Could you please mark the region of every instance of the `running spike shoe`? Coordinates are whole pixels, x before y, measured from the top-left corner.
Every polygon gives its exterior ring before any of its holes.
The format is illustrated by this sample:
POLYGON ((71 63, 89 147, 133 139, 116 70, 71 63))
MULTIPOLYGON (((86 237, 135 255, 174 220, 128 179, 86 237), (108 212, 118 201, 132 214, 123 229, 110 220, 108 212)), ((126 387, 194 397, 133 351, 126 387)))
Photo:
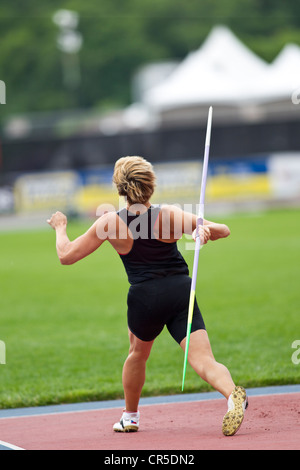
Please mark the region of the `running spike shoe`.
POLYGON ((247 397, 246 392, 243 387, 237 386, 233 391, 230 396, 228 400, 228 410, 223 419, 222 431, 225 436, 233 436, 239 429, 243 421, 246 408, 248 407, 248 401, 247 397))
POLYGON ((121 418, 119 422, 114 424, 113 429, 116 432, 137 432, 139 428, 139 421, 140 415, 139 411, 134 413, 129 413, 124 410, 121 418))

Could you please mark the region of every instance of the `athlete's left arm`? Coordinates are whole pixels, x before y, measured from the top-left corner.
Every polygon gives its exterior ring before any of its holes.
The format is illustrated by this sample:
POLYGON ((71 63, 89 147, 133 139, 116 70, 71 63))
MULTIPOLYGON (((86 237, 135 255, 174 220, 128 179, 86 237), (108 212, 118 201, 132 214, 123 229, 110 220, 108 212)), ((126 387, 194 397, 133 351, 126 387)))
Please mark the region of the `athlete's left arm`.
MULTIPOLYGON (((47 222, 56 232, 56 246, 57 254, 62 265, 71 265, 84 258, 95 251, 96 249, 100 247, 105 240, 98 237, 99 230, 98 232, 99 219, 87 230, 88 231, 71 242, 67 234, 67 218, 62 212, 56 212, 47 222)), ((101 220, 101 224, 105 224, 105 218, 101 220)))
POLYGON ((229 236, 230 234, 230 230, 228 226, 224 224, 217 223, 206 220, 204 220, 204 226, 208 227, 210 231, 210 237, 209 239, 213 241, 217 240, 221 238, 225 238, 229 236))
MULTIPOLYGON (((203 238, 204 244, 209 240, 214 241, 219 239, 228 237, 230 234, 230 230, 227 225, 214 222, 203 219, 203 228, 200 224, 199 229, 199 234, 201 239, 203 238), (209 229, 209 233, 207 233, 207 229, 209 229)), ((197 219, 198 217, 194 214, 188 212, 182 211, 182 227, 183 233, 186 233, 195 235, 194 232, 197 226, 197 219)), ((173 209, 177 211, 181 209, 173 209)))
MULTIPOLYGON (((159 219, 159 223, 157 229, 159 233, 158 238, 167 241, 167 240, 172 242, 180 239, 183 234, 195 235, 194 231, 195 231, 197 224, 197 216, 190 212, 184 211, 176 205, 166 205, 161 208, 159 219)), ((221 224, 206 220, 204 220, 204 227, 199 226, 199 232, 201 243, 205 243, 209 240, 215 241, 221 238, 225 238, 230 235, 230 231, 227 225, 221 224)))

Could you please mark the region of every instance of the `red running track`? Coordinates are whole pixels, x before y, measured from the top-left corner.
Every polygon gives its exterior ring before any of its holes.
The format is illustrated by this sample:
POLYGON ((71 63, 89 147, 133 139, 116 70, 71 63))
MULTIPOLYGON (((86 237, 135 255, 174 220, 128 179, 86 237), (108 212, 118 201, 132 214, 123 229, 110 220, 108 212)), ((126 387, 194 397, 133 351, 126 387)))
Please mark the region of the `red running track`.
POLYGON ((249 398, 249 405, 242 427, 234 437, 224 437, 221 431, 222 416, 226 413, 226 402, 222 399, 174 404, 146 405, 140 407, 141 417, 140 430, 136 433, 113 433, 112 424, 120 419, 121 409, 108 409, 59 413, 55 414, 5 418, 0 418, 0 439, 27 450, 157 450, 293 450, 300 450, 300 392, 278 395, 254 396, 249 398))

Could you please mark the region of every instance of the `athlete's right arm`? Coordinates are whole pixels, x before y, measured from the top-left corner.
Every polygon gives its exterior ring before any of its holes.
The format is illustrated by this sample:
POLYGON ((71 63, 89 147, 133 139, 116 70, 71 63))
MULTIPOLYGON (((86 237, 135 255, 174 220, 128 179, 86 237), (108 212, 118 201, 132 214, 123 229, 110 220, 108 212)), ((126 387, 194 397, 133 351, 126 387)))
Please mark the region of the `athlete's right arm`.
POLYGON ((103 242, 107 239, 108 234, 106 228, 109 224, 110 215, 106 214, 101 217, 82 235, 72 241, 71 242, 67 234, 67 218, 62 212, 56 212, 47 222, 56 232, 56 246, 57 254, 62 265, 71 265, 88 256, 101 246, 103 242))

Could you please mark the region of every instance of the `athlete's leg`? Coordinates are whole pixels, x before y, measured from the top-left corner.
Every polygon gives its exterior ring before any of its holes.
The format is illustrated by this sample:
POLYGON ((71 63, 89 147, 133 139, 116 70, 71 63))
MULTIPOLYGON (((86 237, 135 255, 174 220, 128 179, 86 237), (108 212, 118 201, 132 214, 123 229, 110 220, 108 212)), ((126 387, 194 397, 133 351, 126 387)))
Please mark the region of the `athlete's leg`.
MULTIPOLYGON (((206 330, 201 329, 191 333, 189 346, 188 361, 192 367, 200 377, 212 386, 216 390, 223 394, 228 399, 235 386, 230 373, 226 367, 216 361, 213 355, 210 343, 206 330)), ((179 345, 185 350, 186 338, 184 338, 179 345)))
MULTIPOLYGON (((236 387, 227 368, 216 361, 213 355, 206 330, 198 330, 190 334, 190 339, 188 359, 189 362, 198 375, 211 385, 218 391, 226 397, 228 405, 228 410, 223 419, 222 431, 225 436, 232 436, 237 432, 243 422, 245 410, 248 404, 246 393, 242 386, 236 387)), ((185 349, 186 339, 185 337, 180 344, 183 349, 185 349)))
POLYGON ((130 345, 129 354, 124 364, 122 379, 125 397, 125 401, 126 411, 131 412, 135 412, 138 410, 138 406, 142 389, 145 382, 146 363, 151 351, 152 346, 154 341, 145 342, 139 339, 129 330, 129 335, 130 345))

